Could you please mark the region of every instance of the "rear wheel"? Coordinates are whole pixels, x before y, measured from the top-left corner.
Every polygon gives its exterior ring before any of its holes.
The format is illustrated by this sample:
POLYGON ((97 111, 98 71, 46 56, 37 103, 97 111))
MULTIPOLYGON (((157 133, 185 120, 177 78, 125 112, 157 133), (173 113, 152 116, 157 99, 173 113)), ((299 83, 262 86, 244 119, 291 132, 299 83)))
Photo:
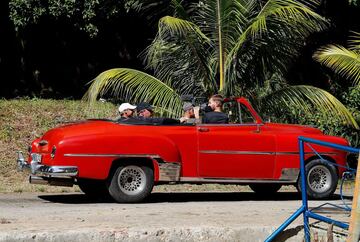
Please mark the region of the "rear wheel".
POLYGON ((153 171, 150 167, 143 165, 137 165, 129 164, 131 165, 122 166, 118 167, 114 173, 111 179, 110 184, 108 189, 110 194, 117 202, 124 203, 139 202, 146 198, 151 192, 154 184, 154 176, 153 171))
MULTIPOLYGON (((318 199, 322 199, 330 197, 333 194, 337 187, 338 178, 337 171, 334 165, 333 165, 328 161, 317 159, 309 162, 306 166, 306 173, 307 195, 311 198, 318 199)), ((299 177, 298 182, 298 189, 301 193, 301 180, 299 177)))
POLYGON ((260 183, 256 184, 251 184, 249 185, 252 190, 257 193, 262 194, 273 194, 277 192, 281 187, 283 185, 279 184, 267 184, 260 183))

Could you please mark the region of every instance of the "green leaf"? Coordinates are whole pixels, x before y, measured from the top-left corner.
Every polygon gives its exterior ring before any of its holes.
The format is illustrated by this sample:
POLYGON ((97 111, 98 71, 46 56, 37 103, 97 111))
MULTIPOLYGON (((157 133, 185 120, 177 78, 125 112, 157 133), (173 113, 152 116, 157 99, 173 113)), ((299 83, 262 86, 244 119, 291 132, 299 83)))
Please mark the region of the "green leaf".
POLYGON ((98 75, 95 79, 91 81, 91 85, 84 97, 84 99, 92 103, 96 101, 98 97, 106 94, 126 100, 128 102, 136 103, 144 101, 148 102, 164 111, 164 115, 171 117, 179 117, 181 113, 182 102, 178 94, 173 89, 156 78, 146 73, 132 69, 122 68, 116 68, 104 72, 98 75))
POLYGON ((323 113, 331 113, 332 117, 337 117, 339 120, 358 129, 360 128, 352 115, 349 111, 339 100, 329 93, 322 89, 311 86, 301 85, 296 86, 289 86, 277 91, 270 94, 266 96, 261 99, 261 109, 269 109, 274 112, 281 109, 281 107, 286 108, 292 107, 296 106, 297 108, 301 109, 305 112, 311 114, 313 111, 313 107, 315 107, 323 113))
POLYGON ((313 55, 314 59, 333 70, 337 73, 341 75, 354 81, 354 84, 360 85, 360 52, 353 50, 349 50, 342 46, 332 45, 327 45, 329 46, 322 47, 313 55))

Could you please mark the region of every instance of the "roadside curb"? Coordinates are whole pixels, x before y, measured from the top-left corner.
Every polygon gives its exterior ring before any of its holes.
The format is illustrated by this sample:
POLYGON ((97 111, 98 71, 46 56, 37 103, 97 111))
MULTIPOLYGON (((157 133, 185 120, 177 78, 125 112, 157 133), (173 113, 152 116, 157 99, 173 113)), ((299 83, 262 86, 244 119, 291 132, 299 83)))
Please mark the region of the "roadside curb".
MULTIPOLYGON (((98 230, 82 228, 77 230, 59 231, 48 231, 44 232, 36 231, 26 231, 0 232, 0 241, 14 242, 17 241, 49 241, 58 242, 73 241, 77 242, 94 241, 195 241, 205 241, 209 242, 226 241, 257 242, 263 241, 277 228, 273 227, 243 227, 239 228, 199 227, 186 228, 182 227, 170 228, 123 228, 103 230, 98 230)), ((303 240, 303 234, 302 225, 297 227, 289 228, 282 233, 275 241, 298 242, 303 240)), ((317 229, 319 239, 326 238, 326 231, 317 229)), ((344 241, 344 237, 334 236, 334 242, 344 241)))

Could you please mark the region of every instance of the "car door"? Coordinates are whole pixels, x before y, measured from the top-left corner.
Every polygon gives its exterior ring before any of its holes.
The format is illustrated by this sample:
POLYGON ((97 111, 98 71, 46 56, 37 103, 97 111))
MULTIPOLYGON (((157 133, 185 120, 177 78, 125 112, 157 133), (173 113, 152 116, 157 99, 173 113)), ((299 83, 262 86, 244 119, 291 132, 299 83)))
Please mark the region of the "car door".
POLYGON ((250 118, 244 122, 244 117, 240 117, 241 123, 229 124, 202 124, 197 126, 198 138, 198 168, 200 177, 211 178, 227 178, 250 179, 273 179, 275 161, 275 137, 271 134, 267 133, 263 125, 256 123, 254 118, 250 118))

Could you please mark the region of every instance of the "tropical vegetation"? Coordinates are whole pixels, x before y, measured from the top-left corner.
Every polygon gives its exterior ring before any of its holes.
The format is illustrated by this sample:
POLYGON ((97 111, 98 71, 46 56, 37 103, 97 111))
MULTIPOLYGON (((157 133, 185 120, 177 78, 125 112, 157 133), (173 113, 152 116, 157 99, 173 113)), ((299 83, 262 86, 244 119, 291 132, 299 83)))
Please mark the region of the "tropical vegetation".
MULTIPOLYGON (((235 1, 229 0, 220 0, 198 1, 185 5, 183 1, 171 0, 172 15, 159 18, 157 35, 151 44, 144 52, 143 57, 147 68, 153 75, 137 70, 125 68, 119 68, 111 69, 100 74, 92 81, 87 93, 84 97, 92 102, 101 96, 110 94, 132 102, 147 101, 160 108, 169 116, 179 116, 181 111, 181 95, 190 94, 197 96, 208 96, 215 93, 220 93, 226 96, 246 96, 260 110, 268 112, 279 112, 294 106, 309 114, 315 107, 323 113, 330 112, 346 123, 358 128, 357 123, 351 114, 341 102, 328 92, 317 87, 306 85, 290 86, 284 76, 288 67, 296 57, 311 33, 322 31, 328 27, 328 21, 314 11, 317 6, 316 1, 270 0, 265 2, 246 0, 235 1)), ((146 8, 151 1, 144 1, 139 9, 146 8)))
POLYGON ((330 68, 338 74, 343 76, 348 79, 352 80, 354 85, 360 86, 360 33, 354 32, 349 41, 349 46, 348 48, 338 45, 327 45, 321 48, 314 54, 314 58, 321 63, 330 68))

